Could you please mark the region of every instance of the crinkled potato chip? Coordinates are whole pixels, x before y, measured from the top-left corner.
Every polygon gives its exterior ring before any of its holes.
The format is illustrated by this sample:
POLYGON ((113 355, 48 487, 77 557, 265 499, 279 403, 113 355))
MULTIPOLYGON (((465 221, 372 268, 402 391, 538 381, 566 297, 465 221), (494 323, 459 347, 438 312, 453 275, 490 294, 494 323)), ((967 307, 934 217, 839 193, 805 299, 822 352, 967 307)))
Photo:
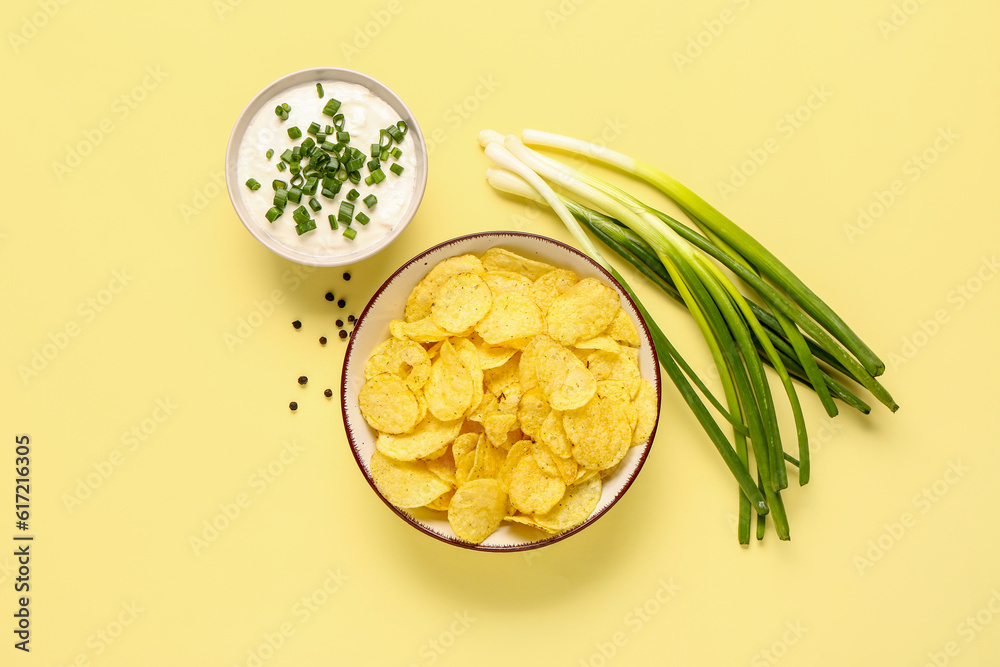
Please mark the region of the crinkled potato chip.
POLYGON ((369 379, 381 373, 389 373, 397 375, 403 379, 409 389, 416 391, 422 387, 428 378, 430 370, 430 358, 426 350, 420 344, 413 341, 389 338, 378 346, 373 351, 365 367, 365 377, 369 379))
POLYGON ((625 311, 621 307, 604 333, 617 341, 633 347, 638 347, 640 343, 639 335, 631 319, 625 311))
POLYGON ((526 514, 542 513, 550 510, 563 496, 567 487, 561 478, 546 474, 539 466, 532 455, 528 454, 520 459, 510 474, 508 492, 510 503, 518 510, 526 514))
POLYGON ((483 275, 483 279, 488 286, 493 297, 494 298, 505 292, 517 292, 527 297, 531 298, 532 292, 531 293, 533 283, 527 278, 520 274, 508 271, 488 271, 483 275))
POLYGON ((549 308, 553 300, 578 282, 579 278, 574 272, 563 269, 554 269, 535 280, 532 285, 531 292, 532 297, 544 314, 549 308))
POLYGON ((396 507, 406 509, 427 505, 450 490, 450 486, 429 470, 423 462, 398 461, 388 457, 377 451, 373 454, 370 464, 370 471, 375 484, 384 497, 396 507))
POLYGON ((539 350, 536 363, 536 373, 539 386, 552 408, 565 411, 578 408, 586 404, 593 396, 596 390, 596 378, 588 368, 573 352, 551 340, 547 345, 543 345, 539 350))
POLYGON ((391 434, 400 434, 409 432, 417 425, 420 415, 419 405, 415 396, 399 376, 388 373, 381 373, 367 380, 359 392, 359 404, 362 414, 367 422, 378 431, 391 434))
POLYGON ((599 477, 595 475, 589 479, 569 487, 563 497, 554 507, 544 514, 534 514, 534 521, 543 528, 552 532, 563 532, 578 525, 587 519, 596 508, 601 496, 602 485, 599 477))
POLYGON ((376 448, 385 455, 398 460, 409 461, 429 456, 456 438, 462 426, 462 420, 446 421, 439 420, 429 413, 409 433, 398 435, 383 433, 379 434, 376 441, 376 448))
POLYGON ((592 338, 604 331, 612 321, 621 306, 618 293, 595 278, 585 278, 554 299, 546 314, 548 334, 556 341, 565 345, 572 345, 581 340, 592 338))
POLYGON ((563 414, 563 426, 572 446, 572 454, 581 466, 589 469, 600 470, 617 464, 624 456, 630 445, 632 432, 629 426, 622 402, 596 395, 586 405, 576 410, 568 411, 563 414))
POLYGON ((421 507, 446 513, 454 532, 462 540, 480 544, 505 521, 554 535, 571 529, 588 519, 600 501, 602 480, 616 472, 630 446, 644 444, 652 432, 658 411, 655 390, 639 373, 639 333, 614 290, 596 278, 581 279, 575 273, 495 247, 478 258, 469 254, 449 258, 435 265, 410 293, 402 319, 390 321, 390 337, 373 350, 365 366, 366 382, 357 396, 363 417, 379 432, 369 468, 376 486, 388 501, 399 508, 421 507))
POLYGON ((504 292, 495 298, 489 312, 474 328, 487 344, 522 348, 526 344, 527 340, 541 332, 543 324, 542 313, 530 298, 518 292, 504 292))
POLYGON ((486 282, 476 273, 467 272, 455 275, 447 279, 439 288, 431 307, 431 318, 438 327, 453 334, 459 334, 473 328, 487 313, 492 305, 492 294, 486 282))
POLYGON ((404 311, 404 321, 413 322, 430 316, 433 302, 441 285, 450 277, 461 273, 470 272, 480 274, 486 272, 480 259, 470 254, 466 254, 446 259, 435 265, 410 293, 404 311))
POLYGON ((554 269, 552 265, 535 260, 529 259, 503 248, 495 247, 486 251, 481 257, 484 268, 488 271, 504 270, 520 274, 533 281, 554 269))
POLYGON ((474 393, 472 378, 452 345, 446 341, 443 345, 437 358, 432 364, 429 378, 423 391, 429 411, 437 418, 443 421, 449 421, 462 417, 470 407, 474 393))
POLYGON ((499 527, 507 513, 507 497, 495 479, 477 479, 469 482, 458 488, 452 498, 448 511, 448 519, 453 531, 460 539, 476 544, 481 543, 499 527))
POLYGON ((636 396, 633 403, 637 412, 637 421, 631 442, 632 446, 642 445, 648 439, 652 432, 656 421, 658 410, 658 403, 656 393, 651 383, 646 380, 642 379, 636 396))

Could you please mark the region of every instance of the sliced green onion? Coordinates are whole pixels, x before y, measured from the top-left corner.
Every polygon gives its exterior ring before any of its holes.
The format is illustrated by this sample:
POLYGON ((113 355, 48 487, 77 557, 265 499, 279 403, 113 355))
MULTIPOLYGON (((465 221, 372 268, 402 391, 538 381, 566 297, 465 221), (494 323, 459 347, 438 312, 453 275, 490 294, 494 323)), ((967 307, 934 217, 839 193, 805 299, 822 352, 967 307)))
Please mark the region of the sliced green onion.
MULTIPOLYGON (((333 127, 337 130, 342 130, 345 125, 345 116, 342 114, 337 114, 332 117, 333 127)), ((329 130, 327 134, 332 134, 334 130, 329 130)))
MULTIPOLYGON (((387 148, 391 145, 394 139, 388 130, 384 129, 380 130, 379 145, 380 149, 387 148)), ((402 138, 402 135, 399 136, 402 138)))
POLYGON ((302 193, 301 189, 297 187, 293 187, 288 190, 288 199, 293 202, 299 203, 301 199, 302 193))
POLYGON ((282 172, 286 170, 287 168, 287 163, 283 162, 279 162, 276 166, 277 169, 282 172))
POLYGON ((396 125, 401 133, 405 136, 408 131, 408 127, 405 121, 399 120, 396 125))
POLYGON ((338 142, 344 143, 346 144, 350 142, 351 136, 349 132, 340 130, 336 133, 336 137, 338 142))
POLYGON ((342 103, 334 98, 330 98, 324 107, 322 113, 329 116, 333 117, 337 112, 342 103))
POLYGON ((302 133, 300 129, 296 126, 291 126, 293 127, 288 128, 287 132, 288 136, 292 139, 297 139, 301 137, 302 133))
POLYGON ((364 180, 366 185, 371 186, 374 184, 374 179, 372 175, 368 175, 364 180))
POLYGON ((378 159, 381 161, 387 161, 390 156, 390 151, 387 149, 382 149, 379 154, 378 159))
POLYGON ((381 152, 381 146, 377 143, 372 143, 370 146, 370 151, 369 156, 376 159, 381 152))
POLYGON ((261 187, 260 183, 253 178, 249 178, 245 183, 248 188, 252 191, 256 191, 261 187))
POLYGON ((316 83, 316 87, 318 96, 319 98, 323 98, 324 96, 324 91, 323 87, 321 83, 316 83))
POLYGON ((315 176, 311 176, 305 180, 306 182, 302 189, 302 193, 310 196, 316 193, 319 181, 319 178, 315 176))
POLYGON ((395 175, 399 176, 404 170, 403 166, 397 163, 393 163, 390 167, 390 171, 394 173, 395 175))
POLYGON ((383 171, 379 168, 378 168, 371 172, 371 176, 373 183, 377 184, 382 182, 386 176, 383 171))
POLYGON ((360 172, 356 171, 351 171, 348 175, 349 180, 354 184, 359 184, 361 179, 360 172))
POLYGON ((273 156, 274 152, 273 149, 269 148, 266 152, 265 155, 267 160, 270 160, 273 156))
POLYGON ((398 143, 402 141, 405 133, 395 126, 389 126, 386 130, 387 134, 390 136, 392 140, 398 143))
POLYGON ((276 191, 280 189, 287 190, 287 182, 280 180, 276 179, 272 181, 272 189, 276 191))
POLYGON ((335 153, 336 149, 334 144, 328 141, 325 141, 320 144, 321 148, 329 153, 335 153))
MULTIPOLYGON (((336 190, 332 188, 327 188, 325 187, 321 189, 321 195, 327 198, 331 199, 335 198, 337 194, 336 190)), ((339 188, 339 182, 338 184, 338 190, 339 188)))
POLYGON ((334 230, 338 229, 338 226, 336 218, 334 214, 328 214, 328 218, 331 230, 334 230))
POLYGON ((293 187, 297 187, 302 185, 305 181, 305 177, 300 174, 294 174, 288 183, 293 187))
POLYGON ((276 207, 272 207, 266 212, 265 216, 268 221, 273 223, 276 219, 282 215, 283 209, 276 207))
POLYGON ((374 194, 370 194, 363 199, 364 203, 366 204, 367 208, 371 209, 378 202, 377 198, 374 194))
POLYGON ((321 211, 322 207, 321 203, 315 198, 310 198, 308 204, 311 209, 315 212, 321 211))
POLYGON ((291 108, 289 104, 287 103, 283 103, 279 106, 286 112, 290 112, 291 108))
POLYGON ((375 170, 380 168, 381 164, 379 160, 376 158, 369 161, 366 165, 370 173, 375 170))
POLYGON ((297 234, 301 236, 301 235, 305 233, 316 229, 316 222, 310 218, 296 225, 297 234))
POLYGON ((305 206, 298 206, 293 212, 293 220, 296 222, 301 222, 310 218, 309 212, 305 206))
POLYGON ((358 190, 353 188, 347 193, 346 198, 350 201, 354 201, 358 198, 360 194, 358 190))
POLYGON ((354 204, 347 201, 341 202, 338 214, 338 220, 347 224, 349 224, 353 216, 354 208, 354 204))
POLYGON ((294 155, 293 149, 285 149, 279 157, 284 161, 290 163, 294 155))
POLYGON ((286 206, 288 197, 287 194, 287 190, 283 189, 278 189, 275 193, 273 200, 273 205, 280 208, 284 208, 286 206))
POLYGON ((311 122, 307 130, 307 134, 316 135, 321 132, 321 126, 315 122, 311 122))
POLYGON ((343 233, 343 237, 344 236, 351 240, 354 240, 356 236, 356 230, 350 227, 346 227, 343 233))
POLYGON ((371 220, 364 212, 360 212, 354 217, 360 224, 365 225, 371 220))
POLYGON ((402 156, 402 151, 397 147, 393 147, 390 152, 393 158, 398 159, 402 156))

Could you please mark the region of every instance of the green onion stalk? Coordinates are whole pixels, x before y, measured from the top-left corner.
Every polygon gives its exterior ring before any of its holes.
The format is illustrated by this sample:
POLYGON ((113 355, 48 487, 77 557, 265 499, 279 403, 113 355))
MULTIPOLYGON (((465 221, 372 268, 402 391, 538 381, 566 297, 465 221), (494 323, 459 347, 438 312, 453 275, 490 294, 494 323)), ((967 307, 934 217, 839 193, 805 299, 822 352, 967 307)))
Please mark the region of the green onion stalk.
POLYGON ((834 397, 865 413, 870 407, 816 363, 856 380, 893 411, 897 406, 875 377, 885 366, 837 315, 770 253, 711 206, 655 168, 598 146, 561 136, 525 130, 524 141, 578 154, 617 168, 653 184, 675 200, 694 222, 695 229, 645 204, 618 187, 528 148, 518 137, 485 130, 479 135, 487 156, 499 167, 488 170, 488 182, 499 190, 545 203, 557 214, 588 255, 608 270, 633 298, 649 328, 661 363, 739 483, 739 542, 749 543, 751 512, 758 514, 758 539, 762 538, 763 516, 770 513, 780 539, 791 537, 780 491, 788 486, 786 462, 799 467, 799 484, 807 484, 810 473, 808 437, 793 377, 813 389, 830 415, 838 414, 834 397), (720 376, 725 404, 718 400, 679 354, 618 271, 608 263, 587 234, 587 230, 689 310, 705 341, 720 376), (798 459, 784 451, 776 417, 776 403, 764 370, 765 364, 775 370, 795 421, 798 459), (732 270, 756 295, 763 305, 747 299, 719 266, 732 270), (704 405, 703 396, 728 423, 734 436, 732 444, 704 405))

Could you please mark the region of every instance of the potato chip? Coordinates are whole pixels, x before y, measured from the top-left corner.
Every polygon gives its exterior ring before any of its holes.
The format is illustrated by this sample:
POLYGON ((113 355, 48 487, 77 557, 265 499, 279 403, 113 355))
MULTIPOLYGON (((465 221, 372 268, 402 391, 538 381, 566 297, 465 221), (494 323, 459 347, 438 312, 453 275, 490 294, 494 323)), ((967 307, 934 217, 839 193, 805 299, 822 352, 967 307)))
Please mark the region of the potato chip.
POLYGON ((443 282, 438 290, 431 307, 431 318, 438 327, 453 334, 459 334, 473 328, 486 314, 492 305, 492 295, 486 282, 476 273, 467 272, 454 275, 443 282))
POLYGON ((499 412, 499 398, 491 393, 486 392, 479 405, 470 409, 468 413, 468 420, 474 423, 482 424, 487 416, 491 414, 495 414, 499 412))
POLYGON ((432 364, 429 378, 423 390, 429 412, 442 421, 448 421, 462 417, 471 406, 474 390, 471 376, 452 345, 446 341, 443 345, 437 358, 432 364))
POLYGON ((597 395, 581 408, 565 412, 563 416, 563 426, 572 446, 572 454, 582 467, 599 470, 616 465, 624 456, 631 442, 631 431, 621 402, 597 395))
POLYGON ((585 364, 568 349, 551 340, 539 348, 536 364, 536 373, 539 386, 552 408, 565 411, 578 408, 586 404, 593 396, 596 389, 596 379, 585 364))
POLYGON ((580 469, 578 462, 571 456, 566 457, 554 456, 555 463, 559 471, 559 475, 568 486, 574 483, 580 469))
POLYGON ((489 442, 497 446, 505 446, 508 440, 507 435, 518 426, 517 416, 509 414, 492 414, 485 417, 483 424, 484 431, 489 442))
POLYGON ((620 308, 608 327, 605 332, 606 335, 619 342, 629 346, 638 347, 640 343, 639 335, 631 319, 625 311, 620 308))
POLYGON ((485 391, 491 394, 499 396, 511 383, 519 381, 519 372, 520 356, 514 356, 502 365, 491 369, 483 370, 485 391))
POLYGON ((602 485, 599 477, 594 476, 587 480, 569 487, 560 501, 546 513, 533 515, 534 521, 543 528, 552 532, 561 532, 571 529, 584 521, 593 513, 596 508, 601 496, 602 485))
POLYGON ((488 346, 478 334, 474 334, 469 340, 475 345, 480 357, 480 367, 484 370, 492 369, 501 366, 509 360, 513 355, 517 353, 517 350, 512 348, 488 346))
POLYGON ((460 361, 469 373, 472 383, 472 397, 470 401, 470 407, 465 413, 469 414, 481 404, 484 396, 484 383, 483 372, 480 366, 478 351, 473 343, 467 338, 455 337, 448 340, 457 353, 460 361))
POLYGON ((359 392, 359 405, 363 416, 372 427, 381 432, 391 434, 407 433, 417 425, 420 415, 419 405, 415 396, 398 376, 388 373, 381 373, 367 380, 359 392))
POLYGON ((462 426, 461 420, 442 422, 429 413, 409 433, 397 435, 381 433, 377 437, 376 446, 379 451, 392 458, 403 461, 410 461, 428 456, 455 439, 462 426))
POLYGON ((530 451, 538 466, 544 473, 550 476, 562 478, 562 473, 556 462, 555 457, 547 446, 537 441, 533 441, 530 451))
POLYGON ((507 513, 507 497, 495 479, 477 479, 469 482, 458 489, 452 498, 448 511, 448 519, 453 531, 460 539, 477 544, 482 542, 499 527, 507 513))
POLYGON ((510 503, 518 510, 526 514, 541 513, 549 511, 563 496, 567 487, 561 478, 549 475, 542 471, 533 456, 529 454, 522 457, 516 465, 510 475, 508 493, 510 503))
POLYGON ((456 460, 456 489, 467 483, 475 460, 475 455, 474 450, 463 454, 456 460))
POLYGON ((441 285, 449 278, 455 275, 468 272, 480 274, 486 272, 480 259, 470 254, 466 254, 445 259, 433 267, 411 292, 407 300, 404 312, 404 321, 413 322, 430 316, 433 302, 441 285))
POLYGON ((536 280, 548 272, 552 271, 555 267, 546 263, 526 258, 503 248, 494 247, 486 251, 481 258, 483 266, 487 271, 495 271, 499 270, 508 271, 520 274, 532 281, 536 280))
POLYGON ((393 320, 390 324, 390 331, 393 337, 403 340, 409 340, 421 343, 433 343, 447 339, 451 334, 435 324, 431 318, 427 317, 413 322, 405 322, 401 320, 393 320))
POLYGON ((425 508, 437 511, 442 511, 446 512, 449 508, 451 500, 455 492, 455 489, 451 489, 426 505, 425 508))
POLYGON ((508 522, 528 526, 547 533, 552 533, 554 532, 537 523, 533 516, 518 514, 513 514, 506 516, 504 520, 508 522))
POLYGON ((532 443, 530 440, 525 439, 515 442, 507 452, 506 456, 498 472, 497 478, 504 490, 509 488, 511 477, 519 461, 525 456, 530 454, 530 450, 532 443))
POLYGON ((446 445, 444 454, 438 457, 430 458, 425 461, 428 470, 436 475, 448 485, 453 487, 457 485, 456 478, 456 464, 451 445, 446 445))
POLYGON ((428 354, 420 344, 413 341, 389 338, 374 349, 365 367, 365 377, 369 379, 381 373, 390 373, 401 377, 411 391, 417 391, 423 386, 429 376, 430 368, 430 358, 428 354))
POLYGON ((467 478, 469 480, 489 478, 494 480, 497 476, 500 468, 506 457, 507 452, 502 448, 495 446, 484 440, 481 439, 473 453, 473 462, 467 478))
POLYGON ((624 403, 630 403, 632 399, 630 388, 620 381, 610 380, 601 380, 597 382, 597 387, 596 394, 602 397, 609 398, 624 403))
POLYGON ((618 355, 621 351, 621 346, 610 336, 606 334, 602 334, 593 338, 579 341, 573 347, 583 350, 601 350, 618 355))
POLYGON ((517 413, 521 429, 525 434, 534 439, 538 439, 543 422, 552 410, 540 388, 536 387, 524 393, 521 398, 517 413))
POLYGON ((558 342, 567 345, 572 345, 581 340, 592 338, 604 331, 612 321, 621 306, 617 292, 594 278, 585 278, 554 299, 546 314, 548 335, 558 342))
POLYGON ((551 340, 547 335, 540 335, 532 338, 522 351, 518 366, 518 378, 523 390, 527 391, 537 386, 537 374, 536 370, 538 357, 541 350, 548 345, 551 340))
POLYGON ((532 287, 533 283, 527 278, 520 274, 508 271, 488 271, 483 276, 483 280, 489 287, 492 297, 495 298, 506 292, 517 292, 528 298, 532 297, 532 287))
POLYGON ((627 355, 620 352, 611 353, 600 350, 594 350, 587 358, 587 367, 598 382, 608 380, 618 382, 628 390, 630 399, 635 396, 639 386, 640 376, 638 368, 633 360, 627 355))
POLYGON ((481 434, 468 433, 459 435, 452 444, 452 449, 453 457, 456 462, 467 453, 474 452, 481 438, 481 434))
POLYGON ((535 280, 531 288, 531 296, 544 314, 549 308, 553 300, 578 282, 580 278, 571 271, 563 269, 554 269, 535 280))
POLYGON ((427 468, 423 462, 398 461, 388 457, 377 451, 373 454, 370 464, 370 471, 376 486, 385 498, 395 506, 404 509, 424 506, 447 492, 451 488, 427 468))
POLYGON ((637 412, 637 422, 632 435, 631 446, 644 444, 651 434, 655 425, 658 412, 658 402, 656 392, 651 383, 646 380, 642 379, 636 396, 633 403, 637 412))
POLYGON ((524 347, 528 340, 542 331, 543 322, 542 313, 530 298, 518 292, 504 292, 495 298, 488 314, 476 325, 475 330, 487 344, 520 348, 524 347))
POLYGON ((517 381, 513 381, 505 386, 502 392, 498 397, 497 409, 499 413, 517 415, 520 402, 522 398, 522 393, 520 385, 517 381))
POLYGON ((538 430, 538 437, 536 438, 546 445, 553 453, 560 457, 572 457, 572 447, 563 427, 562 412, 555 410, 550 410, 541 424, 538 430))

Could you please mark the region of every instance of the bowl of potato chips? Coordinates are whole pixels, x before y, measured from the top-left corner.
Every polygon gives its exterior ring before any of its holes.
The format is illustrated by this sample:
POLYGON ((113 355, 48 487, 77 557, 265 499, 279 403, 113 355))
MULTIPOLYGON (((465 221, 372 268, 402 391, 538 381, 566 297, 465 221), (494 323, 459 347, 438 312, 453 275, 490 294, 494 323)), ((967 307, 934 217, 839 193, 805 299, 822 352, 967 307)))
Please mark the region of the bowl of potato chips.
POLYGON ((556 240, 526 233, 501 231, 471 234, 434 246, 403 265, 377 291, 357 320, 344 360, 341 401, 345 429, 356 461, 374 491, 392 511, 423 533, 457 546, 486 551, 516 551, 546 546, 581 531, 608 511, 625 493, 643 465, 657 429, 661 387, 658 362, 649 333, 633 301, 608 272, 584 254, 556 240))

